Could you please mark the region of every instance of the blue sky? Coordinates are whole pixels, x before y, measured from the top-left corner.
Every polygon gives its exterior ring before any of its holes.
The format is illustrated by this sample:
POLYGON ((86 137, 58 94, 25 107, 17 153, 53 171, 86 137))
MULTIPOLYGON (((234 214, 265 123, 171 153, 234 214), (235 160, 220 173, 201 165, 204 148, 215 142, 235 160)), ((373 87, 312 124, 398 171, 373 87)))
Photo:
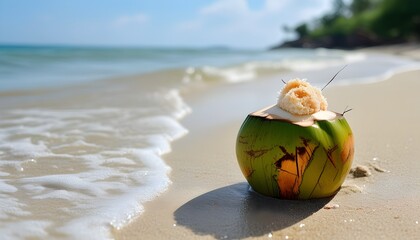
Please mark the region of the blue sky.
POLYGON ((290 36, 281 31, 281 27, 285 25, 295 25, 303 21, 313 19, 331 8, 331 0, 188 0, 56 0, 0 0, 0 43, 23 44, 107 45, 118 46, 191 46, 195 47, 214 46, 225 46, 249 48, 263 48, 277 43, 290 36))

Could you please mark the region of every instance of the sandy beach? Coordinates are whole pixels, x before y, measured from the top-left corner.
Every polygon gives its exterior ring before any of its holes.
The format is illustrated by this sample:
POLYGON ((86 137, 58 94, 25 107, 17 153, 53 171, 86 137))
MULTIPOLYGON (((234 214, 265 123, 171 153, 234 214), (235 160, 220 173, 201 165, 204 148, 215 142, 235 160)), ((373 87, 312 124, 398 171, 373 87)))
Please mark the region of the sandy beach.
POLYGON ((303 76, 285 75, 239 84, 210 85, 181 93, 183 97, 193 111, 180 122, 188 129, 189 133, 172 144, 172 152, 163 157, 171 169, 170 178, 172 182, 168 190, 152 201, 145 204, 145 212, 123 229, 114 232, 115 239, 270 239, 420 239, 420 177, 418 173, 420 166, 419 158, 420 130, 417 124, 420 120, 420 98, 418 94, 420 70, 400 72, 381 82, 346 86, 331 85, 324 91, 331 111, 342 112, 348 106, 353 109, 345 115, 354 132, 356 146, 353 167, 360 165, 368 167, 371 172, 370 176, 358 178, 349 175, 340 191, 333 198, 304 201, 288 201, 263 197, 251 191, 240 171, 235 155, 235 139, 239 128, 248 113, 275 103, 277 92, 281 87, 281 78, 302 77, 310 79, 314 76, 328 80, 332 71, 320 70, 313 72, 302 72, 303 76))
MULTIPOLYGON (((157 49, 154 53, 147 49, 76 49, 80 55, 66 48, 54 47, 2 48, 8 62, 25 65, 29 54, 36 63, 40 59, 49 59, 34 69, 34 81, 47 79, 54 65, 66 66, 77 63, 88 72, 94 73, 91 64, 105 68, 123 66, 130 62, 136 65, 146 51, 158 63, 165 63, 168 58, 185 59, 183 67, 172 69, 162 65, 162 70, 112 77, 80 83, 63 83, 59 86, 18 88, 0 92, 0 206, 0 231, 4 239, 244 239, 250 238, 299 239, 418 239, 420 235, 419 179, 417 172, 420 167, 417 161, 419 128, 415 127, 420 117, 417 92, 420 64, 413 56, 419 47, 415 45, 402 45, 353 51, 314 49, 286 49, 278 52, 199 49, 194 51, 157 49), (348 65, 323 92, 329 101, 329 110, 341 113, 351 108, 345 115, 354 133, 356 145, 353 167, 360 166, 370 172, 366 177, 355 178, 350 173, 337 195, 330 198, 305 201, 287 201, 260 196, 250 188, 239 168, 235 154, 236 135, 247 114, 275 104, 284 80, 300 77, 322 88, 344 65, 348 65), (107 65, 101 56, 107 53, 115 63, 107 65), (217 58, 221 65, 206 65, 217 58), (202 61, 192 66, 191 59, 202 61), (128 51, 137 57, 124 56, 128 51)), ((29 81, 28 72, 11 64, 6 72, 12 73, 9 82, 29 81)), ((83 77, 81 73, 65 68, 54 73, 58 76, 83 77)))
POLYGON ((420 0, 330 0, 284 1, 267 0, 145 1, 48 1, 0 1, 0 240, 46 239, 69 240, 208 239, 420 239, 420 126, 420 93, 420 0))

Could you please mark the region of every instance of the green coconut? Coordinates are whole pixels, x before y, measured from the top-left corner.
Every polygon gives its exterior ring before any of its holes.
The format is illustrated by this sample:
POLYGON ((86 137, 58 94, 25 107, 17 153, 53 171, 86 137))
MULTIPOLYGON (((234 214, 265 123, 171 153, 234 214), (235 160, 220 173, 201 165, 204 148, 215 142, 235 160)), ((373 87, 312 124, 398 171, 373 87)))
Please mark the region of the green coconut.
POLYGON ((240 129, 237 137, 236 148, 237 159, 242 172, 249 184, 255 191, 268 196, 286 199, 305 199, 329 197, 336 193, 344 181, 351 167, 354 153, 354 143, 351 128, 342 114, 326 110, 326 102, 319 90, 305 82, 301 83, 290 81, 284 88, 277 104, 252 113, 247 116, 240 129))

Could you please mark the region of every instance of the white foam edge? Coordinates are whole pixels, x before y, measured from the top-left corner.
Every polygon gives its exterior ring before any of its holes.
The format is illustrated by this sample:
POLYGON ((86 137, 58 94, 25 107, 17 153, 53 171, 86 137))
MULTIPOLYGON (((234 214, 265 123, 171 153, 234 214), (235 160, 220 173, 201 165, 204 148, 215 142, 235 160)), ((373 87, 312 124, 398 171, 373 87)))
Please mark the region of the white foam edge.
MULTIPOLYGON (((147 150, 129 149, 119 149, 122 151, 130 151, 136 153, 142 160, 145 165, 149 170, 146 174, 148 175, 148 179, 138 179, 143 173, 135 172, 129 176, 135 178, 144 184, 123 194, 114 199, 105 200, 101 199, 98 204, 101 205, 92 213, 87 216, 73 219, 71 222, 58 229, 75 239, 112 239, 110 228, 120 229, 145 210, 143 204, 148 201, 150 201, 166 190, 171 183, 168 175, 171 169, 164 161, 161 156, 171 151, 169 142, 177 139, 183 136, 188 132, 176 119, 182 118, 186 114, 191 111, 187 105, 183 102, 178 90, 173 90, 168 94, 166 100, 176 109, 172 114, 173 119, 168 116, 157 116, 157 120, 163 123, 168 134, 164 134, 160 137, 157 135, 152 138, 153 145, 158 145, 147 150), (146 160, 144 155, 148 155, 146 160)), ((74 177, 64 176, 51 176, 51 179, 46 176, 30 178, 20 181, 23 189, 35 191, 38 195, 32 198, 37 199, 58 198, 57 193, 43 194, 41 193, 45 188, 41 186, 36 187, 36 183, 53 184, 59 184, 61 187, 60 194, 62 199, 70 200, 77 196, 66 190, 74 188, 85 189, 98 195, 102 195, 103 191, 94 191, 91 187, 83 185, 83 182, 76 181, 74 177), (71 186, 67 184, 71 182, 71 186)), ((29 114, 34 114, 38 117, 55 118, 62 119, 70 116, 74 117, 73 113, 81 113, 72 111, 59 111, 39 109, 32 109, 29 114)), ((39 219, 32 225, 31 236, 43 237, 45 233, 43 226, 49 226, 50 222, 39 219)), ((16 226, 24 225, 28 222, 27 220, 2 227, 2 232, 10 233, 9 237, 18 234, 16 226)), ((50 152, 38 142, 37 147, 41 147, 35 156, 44 156, 50 152)), ((23 209, 16 205, 15 208, 10 202, 5 205, 11 207, 11 211, 24 214, 23 209)), ((7 192, 13 192, 17 190, 13 188, 3 181, 3 190, 7 192)), ((29 112, 22 110, 16 110, 12 113, 24 116, 29 112)), ((100 109, 93 111, 101 113, 110 111, 113 112, 117 109, 100 109)), ((9 163, 16 167, 22 164, 14 161, 9 163)), ((92 210, 79 206, 80 211, 92 210)), ((24 144, 27 143, 27 139, 22 139, 20 143, 24 144)), ((82 114, 90 113, 90 110, 83 110, 82 114)), ((31 121, 31 119, 23 119, 26 121, 31 121)), ((38 128, 34 131, 44 130, 38 128)), ((10 149, 16 150, 16 146, 10 149)), ((113 161, 119 161, 117 158, 113 161)))
POLYGON ((341 50, 317 49, 315 50, 316 56, 323 56, 340 57, 331 59, 317 58, 308 60, 306 59, 288 59, 269 61, 256 61, 248 62, 232 66, 224 67, 204 66, 198 69, 192 68, 190 67, 185 70, 186 75, 184 81, 185 83, 191 82, 191 78, 198 78, 194 74, 198 74, 199 78, 194 80, 202 80, 202 76, 200 75, 200 71, 205 74, 221 78, 228 83, 236 83, 250 81, 259 77, 259 70, 266 69, 279 70, 288 69, 292 71, 301 71, 318 70, 336 66, 341 66, 344 64, 349 64, 362 61, 367 59, 368 54, 361 52, 349 52, 341 50))

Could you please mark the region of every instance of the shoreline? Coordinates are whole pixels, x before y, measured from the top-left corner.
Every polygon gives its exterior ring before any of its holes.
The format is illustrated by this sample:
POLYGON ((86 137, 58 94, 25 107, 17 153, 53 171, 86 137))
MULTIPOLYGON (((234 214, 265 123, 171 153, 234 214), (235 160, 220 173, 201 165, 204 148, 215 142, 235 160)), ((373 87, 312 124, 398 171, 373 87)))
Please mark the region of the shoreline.
POLYGON ((415 147, 420 142, 413 138, 420 130, 410 128, 420 119, 420 111, 412 107, 418 100, 415 90, 420 85, 414 80, 420 77, 420 70, 400 72, 384 81, 346 86, 333 86, 328 88, 325 93, 332 111, 343 109, 348 105, 355 110, 346 115, 356 137, 356 153, 353 166, 360 164, 371 168, 372 176, 358 179, 349 177, 338 194, 331 199, 316 200, 307 202, 275 200, 256 195, 248 190, 247 184, 239 169, 234 152, 234 145, 237 132, 246 114, 271 104, 277 92, 262 93, 278 88, 278 79, 269 79, 234 85, 212 86, 207 89, 183 94, 185 101, 194 111, 180 122, 189 130, 189 134, 172 143, 172 152, 163 158, 172 169, 170 176, 173 183, 168 190, 152 201, 145 204, 145 212, 121 230, 113 233, 117 239, 156 238, 210 239, 219 238, 263 238, 316 239, 321 237, 325 239, 347 239, 362 238, 366 239, 403 237, 407 239, 420 237, 420 208, 417 203, 420 199, 420 191, 403 191, 407 189, 417 190, 419 179, 415 170, 420 168, 414 157, 420 153, 415 147), (340 207, 336 209, 324 209, 327 204, 336 204, 340 207), (403 106, 408 103, 412 112, 408 114, 403 106), (408 161, 411 167, 398 163, 402 159, 408 161), (381 172, 374 170, 375 166, 390 172, 381 172), (395 126, 400 121, 404 121, 404 126, 395 126), (375 109, 374 115, 369 109, 375 109), (395 110, 390 114, 389 109, 395 110))
MULTIPOLYGON (((359 97, 359 90, 349 90, 351 94, 334 95, 336 90, 344 92, 357 86, 364 89, 372 84, 360 77, 370 76, 380 88, 385 84, 386 70, 393 69, 392 75, 408 65, 418 68, 418 62, 389 58, 382 54, 373 53, 368 56, 354 52, 345 53, 350 59, 340 57, 338 63, 336 55, 321 50, 316 53, 321 62, 309 60, 296 61, 291 64, 304 64, 298 69, 280 70, 276 72, 254 69, 256 65, 251 62, 249 66, 256 74, 256 79, 239 83, 223 78, 223 74, 233 73, 241 75, 247 65, 215 69, 221 76, 204 75, 202 80, 195 78, 206 72, 205 67, 171 70, 161 72, 108 79, 65 87, 9 92, 0 92, 0 109, 3 115, 1 137, 5 140, 0 147, 0 153, 5 176, 0 183, 10 184, 9 190, 16 189, 4 198, 5 205, 14 206, 13 199, 27 206, 32 215, 2 219, 5 236, 44 236, 59 237, 93 234, 98 238, 137 239, 139 235, 151 238, 171 238, 173 233, 177 238, 236 238, 280 236, 292 236, 298 234, 291 229, 305 225, 310 226, 305 221, 321 211, 326 204, 339 204, 332 201, 340 197, 303 203, 268 199, 250 191, 237 163, 234 150, 237 131, 248 113, 273 104, 282 85, 281 80, 302 77, 321 87, 347 62, 352 62, 324 92, 333 96, 330 102, 330 110, 341 112, 348 106, 357 110, 347 114, 351 119, 358 109, 364 109, 364 105, 354 106, 355 96, 359 97), (73 177, 91 185, 92 208, 101 205, 102 200, 133 193, 129 199, 119 200, 107 208, 91 214, 80 212, 74 208, 66 210, 67 203, 86 207, 76 195, 90 193, 77 190, 81 187, 77 182, 61 180, 73 177), (162 181, 167 181, 164 191, 155 192, 142 189, 155 186, 162 181), (86 219, 73 220, 82 231, 73 231, 66 220, 79 216, 86 219), (97 181, 92 178, 102 179, 100 169, 116 173, 115 177, 97 181), (27 219, 34 220, 32 231, 19 232, 27 219), (36 192, 34 188, 21 184, 38 181, 42 191, 36 192), (102 222, 89 226, 86 221, 89 216, 96 217, 102 222), (149 176, 156 176, 155 181, 148 183, 142 172, 149 176), (119 187, 133 180, 138 182, 130 187, 119 187), (160 169, 166 169, 164 175, 155 175, 160 169), (51 212, 45 206, 52 205, 57 206, 51 212), (86 166, 93 157, 95 166, 86 166), (148 164, 161 167, 154 171, 148 164), (50 225, 35 224, 43 220, 50 225), (59 213, 69 211, 67 218, 59 213), (188 135, 173 141, 188 131, 188 135), (99 175, 87 172, 94 169, 99 175), (149 158, 151 152, 156 153, 155 157, 149 158), (95 199, 96 193, 102 196, 95 199), (131 146, 133 152, 127 153, 131 146), (56 157, 58 162, 50 161, 56 157)), ((351 197, 355 191, 363 194, 369 189, 355 180, 349 179, 341 191, 351 197)), ((373 169, 390 170, 378 160, 375 167, 371 162, 362 163, 373 169)), ((368 100, 374 96, 364 92, 362 99, 368 100)), ((389 91, 386 96, 401 96, 389 91)), ((377 179, 375 173, 367 182, 377 179)), ((389 98, 378 95, 376 99, 389 98)), ((394 91, 400 87, 389 87, 394 91)))

